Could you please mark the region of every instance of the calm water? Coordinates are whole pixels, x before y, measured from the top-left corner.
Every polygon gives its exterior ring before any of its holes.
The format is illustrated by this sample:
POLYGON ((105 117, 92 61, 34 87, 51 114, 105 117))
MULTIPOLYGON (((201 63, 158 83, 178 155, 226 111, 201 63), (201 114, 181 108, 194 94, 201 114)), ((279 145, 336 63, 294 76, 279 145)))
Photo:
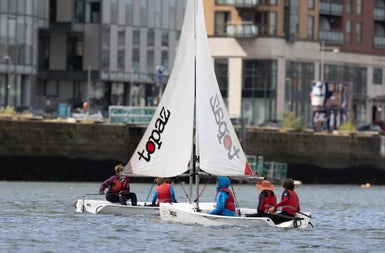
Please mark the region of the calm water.
MULTIPOLYGON (((146 216, 126 217, 75 213, 74 202, 87 193, 97 193, 99 183, 0 182, 0 252, 144 252, 270 252, 282 250, 286 252, 385 252, 385 207, 384 202, 385 186, 373 186, 367 189, 354 185, 343 186, 327 185, 300 185, 296 189, 300 198, 302 211, 312 211, 314 229, 300 230, 292 229, 288 230, 268 227, 259 228, 251 227, 205 227, 163 223, 159 218, 146 216)), ((258 192, 254 185, 234 185, 236 196, 240 205, 245 207, 256 206, 255 202, 258 192)), ((132 190, 136 192, 140 201, 145 200, 150 190, 150 184, 132 184, 132 190)), ((201 200, 213 201, 214 186, 209 185, 201 200)), ((180 185, 176 185, 177 199, 182 202, 184 193, 180 185)), ((279 196, 283 190, 279 186, 275 191, 279 196)))

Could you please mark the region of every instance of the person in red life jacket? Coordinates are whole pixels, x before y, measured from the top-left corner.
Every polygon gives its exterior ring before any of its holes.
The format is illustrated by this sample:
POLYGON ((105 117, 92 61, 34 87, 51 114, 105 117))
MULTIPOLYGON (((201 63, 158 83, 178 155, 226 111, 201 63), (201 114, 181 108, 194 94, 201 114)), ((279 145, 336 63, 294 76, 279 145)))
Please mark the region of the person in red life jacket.
POLYGON ((133 206, 137 206, 137 198, 135 193, 130 191, 130 186, 128 178, 122 174, 124 166, 120 164, 115 166, 115 175, 112 176, 104 181, 101 185, 99 190, 99 194, 104 194, 105 189, 108 188, 106 195, 106 200, 116 203, 119 202, 123 205, 127 205, 127 201, 130 199, 133 206))
POLYGON ((227 177, 223 177, 219 176, 218 178, 217 176, 216 198, 216 204, 215 209, 214 209, 208 213, 211 214, 229 216, 236 216, 236 212, 235 211, 236 209, 234 196, 230 189, 229 190, 230 183, 230 179, 227 177))
POLYGON ((269 209, 268 212, 269 212, 274 214, 277 210, 278 206, 282 208, 282 211, 277 215, 270 216, 274 222, 276 224, 291 220, 295 217, 296 213, 300 211, 300 207, 299 200, 298 196, 294 190, 295 187, 293 179, 289 178, 288 178, 283 181, 282 187, 283 185, 284 190, 282 194, 281 201, 269 209))
POLYGON ((257 181, 256 187, 261 190, 258 197, 258 202, 257 213, 253 214, 246 214, 247 217, 264 217, 269 216, 268 211, 268 209, 276 205, 277 204, 277 200, 276 196, 273 191, 275 188, 274 184, 267 180, 257 181))
POLYGON ((153 198, 151 206, 152 205, 158 205, 161 203, 174 203, 178 202, 176 201, 174 189, 172 184, 172 180, 168 178, 166 179, 161 178, 157 178, 156 181, 157 185, 158 185, 155 192, 153 198))

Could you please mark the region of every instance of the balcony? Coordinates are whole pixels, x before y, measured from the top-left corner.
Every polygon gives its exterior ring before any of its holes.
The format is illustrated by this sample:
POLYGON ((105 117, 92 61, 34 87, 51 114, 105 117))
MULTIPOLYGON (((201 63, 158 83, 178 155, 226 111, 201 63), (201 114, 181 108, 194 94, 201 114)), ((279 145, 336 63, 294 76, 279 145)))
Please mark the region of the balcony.
POLYGON ((215 0, 216 5, 226 5, 233 6, 239 8, 253 8, 257 7, 260 0, 215 0))
POLYGON ((252 22, 241 22, 239 23, 228 23, 226 26, 226 30, 227 36, 232 37, 245 38, 249 38, 256 37, 258 34, 258 28, 256 24, 252 22))
POLYGON ((319 33, 319 40, 331 43, 342 44, 343 42, 344 35, 343 32, 339 31, 324 30, 320 30, 319 33))
POLYGON ((319 3, 319 13, 321 14, 338 16, 342 16, 343 12, 343 6, 342 2, 332 2, 324 0, 321 0, 319 3))
POLYGON ((375 7, 374 12, 374 19, 378 21, 385 21, 385 9, 382 7, 375 7))

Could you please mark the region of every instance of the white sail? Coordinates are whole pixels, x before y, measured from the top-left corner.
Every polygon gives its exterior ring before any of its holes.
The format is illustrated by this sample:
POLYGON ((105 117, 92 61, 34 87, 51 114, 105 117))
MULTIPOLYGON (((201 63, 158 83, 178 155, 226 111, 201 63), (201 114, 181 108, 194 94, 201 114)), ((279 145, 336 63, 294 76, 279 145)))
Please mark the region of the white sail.
POLYGON ((207 38, 202 0, 197 1, 196 28, 196 38, 197 42, 196 57, 196 114, 199 157, 200 161, 200 168, 210 174, 228 176, 239 176, 252 174, 250 167, 231 122, 228 116, 227 111, 220 92, 215 74, 207 38))
POLYGON ((194 2, 189 0, 186 9, 179 45, 172 72, 160 102, 151 122, 148 127, 137 148, 128 163, 125 169, 125 174, 131 174, 156 177, 170 177, 180 175, 188 169, 188 163, 191 157, 192 147, 194 116, 194 76, 195 72, 194 67, 194 2))
POLYGON ((252 175, 252 172, 227 113, 217 82, 209 49, 207 36, 206 32, 202 0, 195 1, 189 0, 187 4, 178 51, 170 78, 162 98, 153 118, 139 144, 126 167, 125 173, 147 176, 160 177, 170 177, 180 175, 188 169, 188 164, 192 151, 194 119, 194 99, 195 99, 197 142, 197 148, 200 161, 200 168, 210 174, 228 176, 252 175))

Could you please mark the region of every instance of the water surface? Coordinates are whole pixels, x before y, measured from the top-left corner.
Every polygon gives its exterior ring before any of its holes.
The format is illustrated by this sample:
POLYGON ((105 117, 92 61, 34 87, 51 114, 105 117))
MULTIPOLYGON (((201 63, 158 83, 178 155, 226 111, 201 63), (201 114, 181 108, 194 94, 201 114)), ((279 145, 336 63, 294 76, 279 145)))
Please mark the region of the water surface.
MULTIPOLYGON (((297 252, 385 252, 385 213, 383 201, 385 190, 385 186, 374 186, 366 189, 356 185, 303 185, 295 187, 300 199, 302 211, 311 211, 314 217, 313 222, 314 227, 305 230, 291 229, 282 229, 271 227, 206 227, 164 223, 157 216, 137 216, 127 217, 108 215, 98 215, 75 212, 74 203, 86 193, 98 193, 99 183, 12 182, 0 181, 0 252, 64 252, 216 252, 274 252, 278 251, 297 252)), ((258 191, 253 184, 236 185, 234 187, 236 198, 241 207, 256 207, 258 191)), ((131 188, 138 196, 139 201, 144 201, 149 194, 151 184, 138 184, 132 183, 131 188)), ((202 201, 213 201, 215 193, 215 185, 209 185, 201 197, 202 201)), ((175 185, 178 201, 185 201, 184 192, 180 185, 175 185)), ((283 188, 277 187, 275 191, 280 197, 283 188)))

